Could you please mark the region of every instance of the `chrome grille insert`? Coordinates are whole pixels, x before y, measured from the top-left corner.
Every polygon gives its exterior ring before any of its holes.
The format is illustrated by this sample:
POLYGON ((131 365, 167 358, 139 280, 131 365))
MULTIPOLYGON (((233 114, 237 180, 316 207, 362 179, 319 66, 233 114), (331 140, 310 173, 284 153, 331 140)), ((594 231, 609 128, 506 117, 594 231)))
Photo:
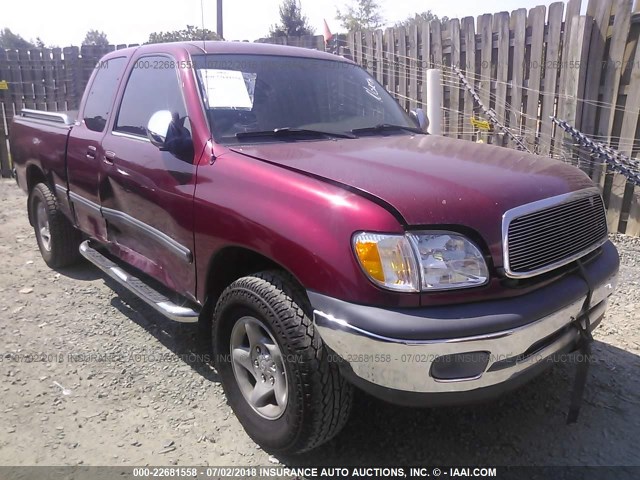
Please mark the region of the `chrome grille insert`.
POLYGON ((511 209, 504 214, 502 226, 504 266, 506 275, 513 278, 525 278, 544 273, 569 263, 591 252, 603 244, 607 239, 607 226, 604 205, 598 189, 594 187, 583 190, 542 200, 511 209))

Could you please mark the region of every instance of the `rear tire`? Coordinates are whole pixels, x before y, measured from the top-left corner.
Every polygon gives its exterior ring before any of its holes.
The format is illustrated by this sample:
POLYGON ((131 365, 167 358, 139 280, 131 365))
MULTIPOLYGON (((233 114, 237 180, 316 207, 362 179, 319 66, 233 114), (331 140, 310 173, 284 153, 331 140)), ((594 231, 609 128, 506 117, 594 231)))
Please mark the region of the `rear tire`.
POLYGON ((353 387, 340 375, 337 363, 329 361, 328 353, 309 316, 310 308, 304 292, 292 279, 280 272, 263 272, 236 280, 220 296, 213 316, 212 335, 215 365, 221 378, 228 402, 249 436, 267 451, 274 453, 297 453, 312 449, 331 439, 341 430, 348 419, 352 405, 353 387), (273 396, 264 395, 259 403, 251 403, 251 388, 260 386, 261 378, 273 386, 273 396), (236 353, 254 352, 252 356, 240 366, 231 352, 232 346, 236 353), (258 344, 251 342, 250 336, 259 339, 258 344), (250 335, 251 326, 256 327, 250 335))
POLYGON ((80 233, 60 210, 55 196, 46 184, 40 182, 32 190, 29 199, 29 210, 39 248, 42 256, 47 265, 52 268, 58 268, 68 266, 76 263, 80 260, 79 247, 81 239, 80 233))

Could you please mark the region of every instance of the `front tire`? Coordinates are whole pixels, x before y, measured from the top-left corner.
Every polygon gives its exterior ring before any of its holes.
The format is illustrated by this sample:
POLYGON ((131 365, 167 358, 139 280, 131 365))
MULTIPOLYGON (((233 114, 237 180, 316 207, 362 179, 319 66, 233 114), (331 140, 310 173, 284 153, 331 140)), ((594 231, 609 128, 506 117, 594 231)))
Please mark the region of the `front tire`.
POLYGON ((353 388, 340 374, 337 363, 329 361, 328 352, 309 317, 310 307, 303 290, 287 276, 279 272, 264 272, 236 280, 221 294, 213 316, 212 329, 214 358, 229 404, 250 437, 267 451, 274 453, 297 453, 312 449, 334 437, 342 428, 348 419, 352 404, 353 388))
POLYGON ((78 250, 81 238, 80 234, 60 210, 55 196, 46 184, 40 183, 33 188, 29 197, 29 210, 39 248, 42 256, 47 265, 52 268, 58 268, 67 266, 77 263, 81 258, 78 250))

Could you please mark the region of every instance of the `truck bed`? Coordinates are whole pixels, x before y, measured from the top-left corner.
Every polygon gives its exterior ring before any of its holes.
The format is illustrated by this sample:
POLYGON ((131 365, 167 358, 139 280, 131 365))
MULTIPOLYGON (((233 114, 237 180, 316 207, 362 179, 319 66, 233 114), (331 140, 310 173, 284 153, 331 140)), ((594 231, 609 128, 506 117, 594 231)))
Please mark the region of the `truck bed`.
POLYGON ((61 112, 52 112, 24 109, 14 118, 10 133, 12 158, 16 169, 16 178, 20 187, 27 191, 30 168, 35 167, 44 174, 49 184, 54 188, 59 185, 66 189, 67 183, 65 164, 68 137, 77 116, 77 111, 61 112))

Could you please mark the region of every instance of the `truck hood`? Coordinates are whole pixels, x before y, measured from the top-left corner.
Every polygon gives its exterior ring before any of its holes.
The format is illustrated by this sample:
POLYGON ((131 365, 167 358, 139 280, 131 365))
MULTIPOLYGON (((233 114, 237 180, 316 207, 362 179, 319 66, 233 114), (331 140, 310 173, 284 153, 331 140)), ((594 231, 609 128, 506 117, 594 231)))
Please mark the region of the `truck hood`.
POLYGON ((376 197, 401 215, 403 222, 410 226, 440 226, 461 225, 475 230, 485 239, 496 261, 500 257, 502 214, 511 208, 538 200, 586 188, 593 185, 588 177, 578 169, 553 159, 524 153, 515 150, 442 137, 426 135, 389 135, 340 140, 274 143, 237 147, 232 148, 238 153, 340 184, 376 197))

